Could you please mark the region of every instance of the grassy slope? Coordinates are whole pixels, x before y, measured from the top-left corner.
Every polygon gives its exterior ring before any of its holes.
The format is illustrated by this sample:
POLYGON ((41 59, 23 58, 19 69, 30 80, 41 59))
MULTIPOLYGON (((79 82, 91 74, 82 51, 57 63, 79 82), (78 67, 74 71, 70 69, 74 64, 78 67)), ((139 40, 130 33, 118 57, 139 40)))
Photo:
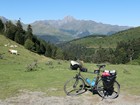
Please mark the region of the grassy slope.
POLYGON ((86 47, 97 48, 100 46, 104 47, 104 48, 108 47, 107 48, 111 47, 109 48, 114 48, 117 44, 118 42, 122 41, 126 41, 134 39, 140 38, 140 27, 136 27, 138 28, 134 28, 119 32, 110 36, 101 38, 102 37, 97 37, 91 36, 84 38, 82 38, 78 40, 71 41, 70 43, 75 44, 80 44, 86 46, 86 47))
MULTIPOLYGON (((21 79, 22 77, 21 81, 25 79, 25 81, 28 77, 26 78, 26 74, 24 74, 26 70, 27 65, 31 64, 35 60, 37 60, 39 63, 44 62, 50 60, 49 58, 42 56, 39 55, 34 53, 27 50, 22 46, 8 39, 1 35, 0 36, 0 54, 2 54, 3 58, 4 59, 0 59, 0 85, 1 83, 0 88, 0 93, 1 93, 0 97, 4 97, 7 96, 7 95, 12 93, 12 91, 14 91, 22 85, 19 84, 23 82, 20 82, 20 77, 21 79), (8 52, 8 49, 14 49, 18 51, 19 55, 13 55, 8 52), (11 45, 18 45, 18 47, 16 48, 11 48, 8 46, 4 46, 4 45, 9 43, 11 45), (17 86, 12 82, 16 82, 16 80, 18 80, 17 85, 19 86, 17 86), (22 76, 23 75, 25 75, 25 76, 23 79, 22 76), (4 92, 6 93, 3 93, 4 92)), ((29 77, 32 78, 32 77, 33 76, 29 77)))
POLYGON ((12 63, 27 63, 31 62, 35 60, 41 60, 46 58, 44 57, 34 53, 27 50, 22 46, 16 43, 15 42, 8 39, 1 35, 0 36, 0 54, 3 54, 4 58, 4 59, 0 61, 1 62, 5 63, 3 62, 9 63, 7 62, 12 63), (15 56, 17 55, 13 55, 8 52, 9 49, 13 49, 17 50, 19 55, 15 56), (5 47, 4 45, 9 43, 11 45, 16 45, 19 47, 15 48, 10 48, 9 46, 5 47))
MULTIPOLYGON (((21 90, 41 91, 46 92, 46 95, 49 96, 55 95, 56 96, 62 96, 64 95, 63 88, 65 81, 75 75, 76 71, 70 71, 69 68, 69 61, 60 61, 54 60, 40 56, 29 51, 20 46, 16 49, 19 51, 20 55, 12 55, 7 52, 8 48, 3 45, 4 44, 9 42, 10 41, 11 44, 15 44, 15 43, 9 40, 4 38, 3 36, 0 36, 0 53, 5 53, 4 55, 4 59, 0 59, 0 99, 13 96, 15 95, 21 90), (26 66, 34 61, 35 58, 39 61, 37 71, 29 72, 25 72, 26 70, 26 66), (54 63, 51 65, 46 65, 46 61, 47 62, 51 60, 54 63)), ((116 69, 118 73, 118 75, 117 79, 121 86, 121 93, 128 93, 133 94, 140 95, 140 81, 139 83, 140 77, 140 66, 134 65, 107 65, 106 69, 116 69)), ((93 64, 88 64, 90 63, 84 65, 91 71, 97 67, 93 64)), ((86 77, 88 77, 92 78, 93 75, 85 73, 81 73, 86 77)))

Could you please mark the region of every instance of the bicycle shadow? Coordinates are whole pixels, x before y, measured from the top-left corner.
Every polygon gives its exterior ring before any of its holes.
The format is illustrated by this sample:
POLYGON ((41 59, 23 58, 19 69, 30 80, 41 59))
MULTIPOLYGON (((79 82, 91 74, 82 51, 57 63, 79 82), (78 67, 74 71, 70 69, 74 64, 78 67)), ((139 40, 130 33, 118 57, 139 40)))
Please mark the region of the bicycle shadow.
POLYGON ((95 94, 99 95, 96 89, 88 89, 87 91, 91 92, 93 95, 97 95, 95 94))
POLYGON ((97 88, 94 88, 90 89, 92 88, 88 89, 90 88, 85 88, 85 92, 84 93, 88 91, 92 93, 93 95, 97 95, 103 99, 101 100, 106 99, 115 99, 119 97, 119 95, 117 95, 117 96, 113 98, 109 98, 108 96, 106 97, 107 96, 103 97, 101 96, 96 89, 97 88))
POLYGON ((97 88, 91 88, 90 86, 86 86, 85 90, 86 91, 82 93, 84 93, 88 91, 92 93, 94 95, 98 94, 99 95, 96 89, 97 88))

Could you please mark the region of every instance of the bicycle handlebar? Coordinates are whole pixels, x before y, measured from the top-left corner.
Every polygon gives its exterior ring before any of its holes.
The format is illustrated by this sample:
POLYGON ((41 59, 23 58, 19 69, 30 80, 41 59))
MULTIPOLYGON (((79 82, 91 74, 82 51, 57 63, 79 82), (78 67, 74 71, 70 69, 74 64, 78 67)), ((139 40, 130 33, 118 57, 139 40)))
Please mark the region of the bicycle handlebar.
POLYGON ((107 65, 103 64, 99 64, 97 65, 99 69, 103 68, 107 65))
MULTIPOLYGON (((91 74, 99 74, 101 70, 101 68, 104 68, 106 66, 105 64, 98 64, 98 65, 96 65, 98 67, 98 69, 94 70, 94 72, 87 71, 88 70, 84 71, 84 72, 86 72, 86 73, 91 73, 91 74)), ((81 72, 81 68, 79 68, 79 74, 81 72)), ((83 72, 83 71, 82 72, 83 72)))

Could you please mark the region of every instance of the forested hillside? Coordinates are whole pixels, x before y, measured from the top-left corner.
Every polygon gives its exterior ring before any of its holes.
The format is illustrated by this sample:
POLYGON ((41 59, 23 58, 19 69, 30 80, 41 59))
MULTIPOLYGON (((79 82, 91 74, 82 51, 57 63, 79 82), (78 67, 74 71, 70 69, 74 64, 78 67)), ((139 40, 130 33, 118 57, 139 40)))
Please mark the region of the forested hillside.
POLYGON ((101 46, 103 48, 115 48, 118 42, 122 41, 126 42, 130 40, 131 42, 131 40, 140 38, 140 27, 135 27, 137 28, 132 28, 127 30, 118 32, 109 36, 101 35, 93 35, 78 39, 70 41, 64 44, 65 45, 67 46, 69 44, 79 44, 86 47, 95 48, 99 48, 101 46))
POLYGON ((20 20, 19 19, 15 25, 11 21, 7 21, 4 25, 0 19, 0 33, 6 37, 16 42, 21 45, 22 45, 27 49, 33 52, 53 58, 58 59, 67 59, 65 60, 74 59, 80 59, 85 61, 88 62, 100 63, 107 62, 115 64, 126 63, 135 61, 135 63, 140 64, 139 60, 140 58, 140 48, 139 50, 140 42, 140 27, 134 28, 119 32, 110 36, 106 36, 102 35, 92 36, 74 40, 69 42, 64 43, 60 45, 59 44, 60 48, 56 47, 56 46, 38 38, 32 33, 32 26, 28 24, 27 31, 25 31, 22 27, 20 20))
MULTIPOLYGON (((66 59, 72 58, 75 59, 81 59, 85 61, 99 63, 106 62, 118 64, 119 63, 127 63, 131 61, 131 63, 134 59, 139 59, 140 51, 139 47, 140 45, 140 27, 135 27, 137 28, 134 28, 119 32, 110 36, 96 35, 98 36, 91 36, 75 40, 68 42, 65 43, 60 45, 64 50, 67 54, 66 59)), ((140 63, 139 60, 137 60, 137 63, 140 63)))
POLYGON ((27 31, 24 30, 20 21, 19 19, 16 24, 14 24, 10 21, 6 21, 6 23, 3 23, 1 19, 0 20, 0 35, 2 35, 9 39, 10 39, 23 46, 27 49, 33 52, 53 58, 57 58, 58 52, 60 55, 61 50, 59 49, 54 45, 44 41, 33 34, 32 26, 28 24, 27 31))

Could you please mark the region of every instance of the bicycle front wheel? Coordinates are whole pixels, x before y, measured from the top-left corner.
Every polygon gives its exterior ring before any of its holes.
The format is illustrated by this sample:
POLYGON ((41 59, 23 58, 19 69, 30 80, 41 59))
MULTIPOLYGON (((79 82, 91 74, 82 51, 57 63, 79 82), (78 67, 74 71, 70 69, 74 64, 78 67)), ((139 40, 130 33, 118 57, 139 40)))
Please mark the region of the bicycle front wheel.
POLYGON ((120 86, 118 82, 116 81, 114 81, 114 83, 112 87, 113 88, 107 87, 105 87, 103 81, 101 80, 100 79, 97 85, 97 91, 100 96, 107 99, 108 98, 113 99, 119 96, 120 88, 120 86))
POLYGON ((72 96, 76 95, 81 94, 84 92, 85 92, 84 86, 85 88, 85 84, 83 80, 84 79, 79 78, 75 78, 75 77, 71 79, 66 82, 64 86, 64 91, 67 95, 72 96))

